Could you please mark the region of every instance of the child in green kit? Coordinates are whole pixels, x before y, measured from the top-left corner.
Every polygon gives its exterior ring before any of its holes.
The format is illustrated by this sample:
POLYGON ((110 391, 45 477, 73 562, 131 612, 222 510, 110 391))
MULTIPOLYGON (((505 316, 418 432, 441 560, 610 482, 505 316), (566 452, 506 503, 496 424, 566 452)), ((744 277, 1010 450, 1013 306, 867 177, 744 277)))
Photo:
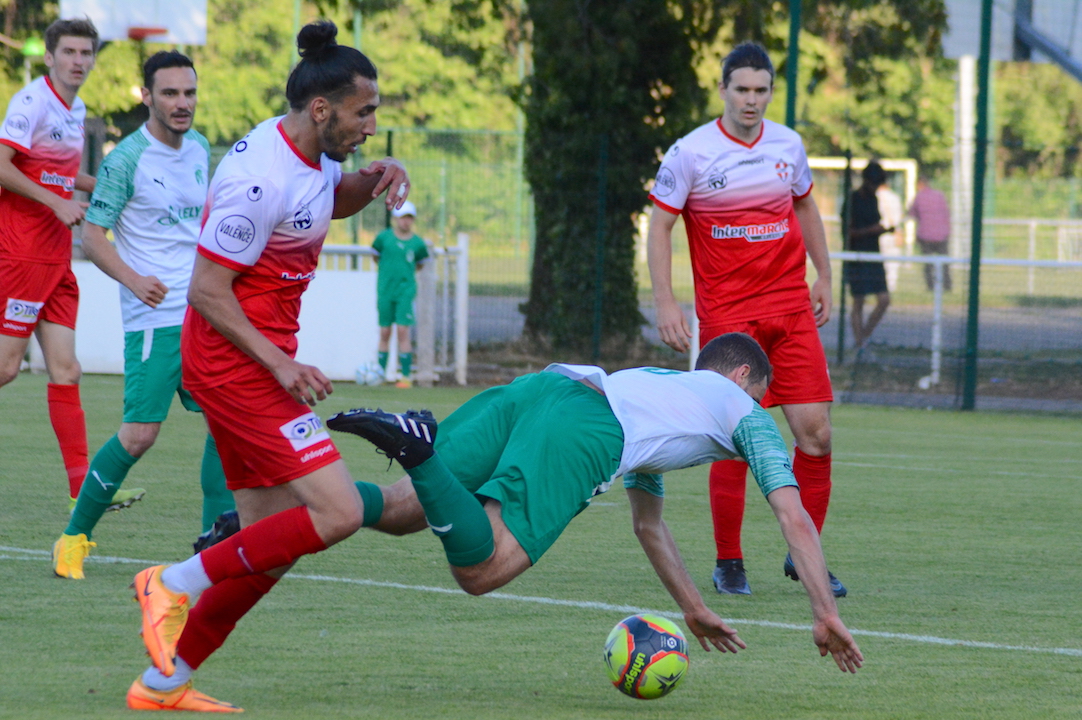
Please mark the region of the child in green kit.
POLYGON ((410 328, 414 323, 413 303, 417 290, 415 274, 429 254, 424 240, 413 232, 416 210, 413 202, 407 201, 392 213, 392 226, 377 235, 372 246, 378 254, 375 259, 378 265, 377 299, 380 333, 378 348, 378 357, 381 368, 386 373, 392 324, 397 326, 398 350, 400 378, 395 387, 408 388, 412 386, 411 371, 413 358, 410 333, 410 328))

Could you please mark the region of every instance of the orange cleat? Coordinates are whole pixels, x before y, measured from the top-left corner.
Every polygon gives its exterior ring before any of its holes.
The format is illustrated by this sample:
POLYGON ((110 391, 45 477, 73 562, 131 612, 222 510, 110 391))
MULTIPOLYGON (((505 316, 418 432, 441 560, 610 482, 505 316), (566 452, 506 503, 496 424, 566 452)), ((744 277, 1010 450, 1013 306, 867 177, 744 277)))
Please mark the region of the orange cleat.
POLYGON ((189 599, 187 594, 171 592, 161 581, 161 575, 166 566, 160 565, 143 570, 135 576, 134 586, 136 599, 142 611, 142 637, 153 664, 167 677, 172 675, 175 670, 176 646, 188 618, 189 599))
POLYGON ((209 712, 238 713, 245 711, 241 708, 226 702, 215 699, 195 690, 191 681, 171 691, 160 691, 149 688, 142 682, 141 678, 136 678, 126 695, 127 707, 134 710, 163 710, 209 712))

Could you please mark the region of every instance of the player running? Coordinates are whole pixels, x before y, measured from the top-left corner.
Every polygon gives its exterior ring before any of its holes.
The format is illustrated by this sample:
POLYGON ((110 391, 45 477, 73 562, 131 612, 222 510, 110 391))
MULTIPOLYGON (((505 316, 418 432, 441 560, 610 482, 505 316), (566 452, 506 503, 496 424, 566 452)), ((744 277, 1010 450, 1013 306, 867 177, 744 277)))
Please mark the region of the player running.
MULTIPOLYGON (((304 26, 296 39, 302 58, 287 79, 288 114, 263 122, 233 146, 216 170, 209 191, 181 339, 184 384, 204 411, 243 525, 240 532, 177 565, 151 567, 137 574, 134 585, 143 616, 143 638, 154 665, 132 684, 126 700, 130 708, 236 712, 240 709, 194 691, 191 673, 223 643, 234 626, 301 556, 321 551, 356 532, 369 512, 322 423, 309 408, 333 390, 321 370, 295 361, 301 295, 314 275, 322 244, 332 218, 355 214, 386 189, 388 209, 401 204, 408 192, 408 178, 402 165, 389 157, 355 173, 343 174, 340 163, 377 130, 375 114, 380 103, 375 66, 357 50, 336 44, 336 25, 323 21, 304 26)), ((379 497, 379 486, 371 485, 364 492, 379 497)))
POLYGON ((738 651, 744 641, 705 605, 688 573, 662 516, 664 489, 661 473, 726 458, 746 461, 777 519, 812 605, 814 641, 823 656, 830 652, 841 671, 855 672, 864 661, 859 649, 838 614, 816 528, 802 505, 784 442, 773 419, 755 402, 766 394, 772 368, 762 348, 746 333, 728 333, 705 345, 693 373, 642 367, 608 375, 598 367, 555 364, 472 398, 438 426, 429 412, 397 414, 359 409, 329 417, 327 426, 364 437, 402 465, 409 475, 385 490, 385 512, 373 527, 396 535, 414 532, 427 525, 442 542, 455 581, 470 594, 483 594, 503 586, 537 562, 575 516, 620 476, 628 493, 635 532, 660 579, 684 613, 685 622, 705 650, 738 651))
MULTIPOLYGON (((799 484, 802 501, 820 533, 826 516, 831 488, 831 435, 830 408, 833 396, 826 360, 817 329, 828 321, 831 308, 831 270, 822 220, 811 192, 812 179, 803 144, 796 132, 763 118, 773 92, 774 68, 763 46, 744 42, 724 59, 719 90, 725 105, 722 117, 697 129, 675 143, 664 156, 650 198, 654 204, 648 236, 648 258, 661 340, 678 351, 687 352, 691 330, 673 294, 671 278, 672 230, 678 215, 684 217, 691 256, 701 345, 724 332, 748 332, 763 346, 775 370, 775 378, 762 403, 766 408, 780 404, 797 443, 792 468, 799 484), (818 276, 809 293, 806 281, 806 257, 810 258, 818 276)), ((710 468, 710 494, 717 552, 713 580, 718 593, 750 594, 740 540, 745 500, 747 466, 738 461, 721 461, 710 468)), ((798 569, 788 556, 783 565, 785 574, 798 580, 798 569)), ((830 574, 833 595, 843 597, 847 589, 830 574)))
MULTIPOLYGON (((61 578, 83 579, 83 563, 95 543, 89 538, 133 465, 154 445, 175 393, 187 410, 201 411, 188 392, 181 387, 180 337, 209 175, 209 143, 192 127, 197 101, 197 77, 192 61, 176 50, 157 52, 144 63, 143 103, 149 108, 149 121, 122 141, 103 161, 83 231, 83 247, 88 257, 108 275, 119 282, 125 342, 124 416, 119 430, 94 456, 67 528, 54 545, 54 573, 61 578), (111 228, 118 244, 114 248, 105 235, 111 228)), ((221 513, 234 509, 213 437, 207 433, 201 469, 203 496, 202 531, 207 532, 221 513)), ((132 488, 129 500, 139 500, 145 491, 132 488)))
POLYGON ((88 440, 79 390, 81 368, 75 356, 75 329, 79 292, 72 268, 72 227, 82 222, 86 206, 73 200, 73 190, 93 192, 94 178, 79 171, 84 143, 85 104, 77 95, 95 64, 99 33, 89 20, 57 20, 45 30, 47 76, 36 79, 11 98, 0 134, 0 267, 0 300, 4 314, 0 327, 0 388, 17 378, 32 332, 37 334, 49 377, 47 393, 50 420, 57 437, 69 484, 69 508, 73 508, 88 467, 88 440))

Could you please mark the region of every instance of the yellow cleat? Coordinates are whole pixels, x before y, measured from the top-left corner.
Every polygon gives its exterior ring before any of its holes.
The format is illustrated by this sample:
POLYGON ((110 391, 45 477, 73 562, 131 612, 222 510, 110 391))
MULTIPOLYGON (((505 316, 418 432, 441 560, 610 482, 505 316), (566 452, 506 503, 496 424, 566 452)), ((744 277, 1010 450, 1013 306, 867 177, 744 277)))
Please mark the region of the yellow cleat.
POLYGON ((399 389, 407 389, 412 388, 413 384, 412 380, 408 377, 404 377, 395 382, 395 387, 399 389))
POLYGON ((69 516, 73 512, 77 502, 77 497, 69 497, 69 516))
POLYGON ((133 587, 142 612, 142 635, 144 643, 154 665, 167 677, 175 672, 176 646, 187 620, 189 611, 189 596, 185 593, 175 593, 166 588, 161 580, 161 575, 166 566, 160 565, 143 570, 135 576, 133 587))
POLYGON ((96 547, 96 543, 89 541, 85 534, 73 535, 62 534, 53 546, 53 562, 54 572, 57 577, 72 579, 84 579, 83 563, 85 558, 90 554, 90 549, 96 547))
POLYGON ((106 508, 106 512, 115 511, 130 507, 133 503, 142 499, 146 495, 146 490, 141 488, 133 488, 129 490, 121 489, 116 492, 113 497, 110 505, 106 508))
POLYGON ((138 677, 127 692, 127 707, 134 710, 161 710, 239 713, 244 710, 230 703, 215 699, 195 690, 191 681, 171 691, 157 691, 146 686, 138 677))

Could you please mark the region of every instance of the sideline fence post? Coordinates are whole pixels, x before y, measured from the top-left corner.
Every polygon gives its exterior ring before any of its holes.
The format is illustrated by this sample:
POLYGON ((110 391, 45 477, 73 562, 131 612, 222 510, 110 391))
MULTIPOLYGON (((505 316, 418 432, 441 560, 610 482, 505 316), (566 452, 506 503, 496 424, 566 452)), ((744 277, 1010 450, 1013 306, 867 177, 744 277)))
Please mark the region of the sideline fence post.
POLYGON ((434 252, 423 262, 417 277, 418 289, 416 306, 417 384, 422 387, 431 387, 438 378, 435 367, 436 321, 436 258, 434 252))
POLYGON ((454 362, 456 382, 460 385, 467 385, 468 329, 469 269, 469 234, 460 231, 457 235, 458 254, 456 260, 455 289, 455 319, 454 362))

